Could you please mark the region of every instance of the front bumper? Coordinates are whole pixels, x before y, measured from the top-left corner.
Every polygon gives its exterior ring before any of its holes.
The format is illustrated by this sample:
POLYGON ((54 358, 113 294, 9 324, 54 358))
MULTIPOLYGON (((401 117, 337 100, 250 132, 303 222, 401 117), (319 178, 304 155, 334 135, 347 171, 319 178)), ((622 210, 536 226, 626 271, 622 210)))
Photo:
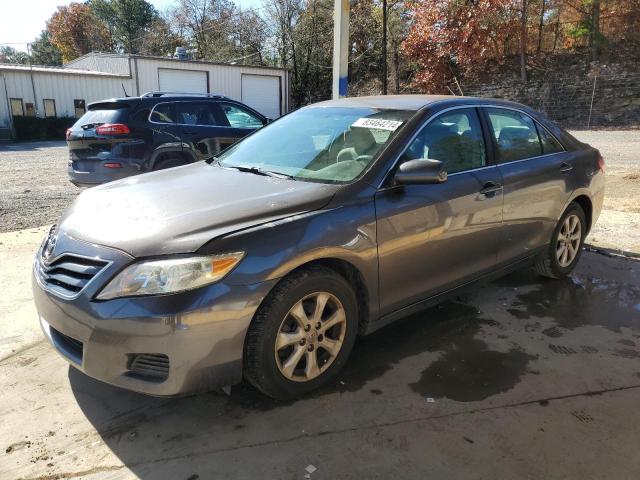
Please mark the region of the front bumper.
POLYGON ((89 250, 112 263, 73 298, 63 298, 45 284, 37 267, 42 257, 39 251, 34 265, 33 280, 34 299, 43 331, 48 340, 69 363, 93 378, 124 388, 152 395, 167 396, 218 389, 241 381, 244 339, 254 313, 274 282, 268 282, 247 286, 230 285, 219 283, 188 292, 164 296, 114 299, 107 301, 92 301, 95 294, 113 274, 133 259, 124 253, 73 241, 76 247, 82 245, 83 252, 73 252, 87 254, 89 250), (160 356, 168 359, 166 376, 144 376, 132 370, 132 359, 141 354, 160 356))

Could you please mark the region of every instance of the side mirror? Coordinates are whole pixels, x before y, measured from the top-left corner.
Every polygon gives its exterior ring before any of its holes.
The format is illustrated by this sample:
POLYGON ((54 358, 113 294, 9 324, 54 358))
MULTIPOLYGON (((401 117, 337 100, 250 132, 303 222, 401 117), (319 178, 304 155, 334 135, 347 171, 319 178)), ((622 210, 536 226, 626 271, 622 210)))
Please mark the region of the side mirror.
POLYGON ((263 126, 268 124, 274 121, 273 120, 272 118, 264 118, 262 122, 263 126))
POLYGON ((413 159, 405 162, 401 164, 396 173, 394 179, 397 184, 405 185, 418 184, 433 184, 446 182, 447 176, 447 172, 444 163, 438 160, 428 159, 413 159))

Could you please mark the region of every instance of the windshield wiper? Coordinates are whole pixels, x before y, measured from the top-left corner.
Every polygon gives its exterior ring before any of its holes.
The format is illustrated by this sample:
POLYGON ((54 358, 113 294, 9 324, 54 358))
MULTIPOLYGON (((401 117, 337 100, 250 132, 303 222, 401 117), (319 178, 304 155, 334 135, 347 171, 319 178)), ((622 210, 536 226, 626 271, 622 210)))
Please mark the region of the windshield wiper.
POLYGON ((285 174, 284 173, 276 172, 271 171, 262 169, 254 166, 239 165, 237 166, 224 166, 227 168, 231 168, 236 169, 240 171, 250 173, 277 178, 286 178, 290 179, 295 178, 291 175, 285 174))

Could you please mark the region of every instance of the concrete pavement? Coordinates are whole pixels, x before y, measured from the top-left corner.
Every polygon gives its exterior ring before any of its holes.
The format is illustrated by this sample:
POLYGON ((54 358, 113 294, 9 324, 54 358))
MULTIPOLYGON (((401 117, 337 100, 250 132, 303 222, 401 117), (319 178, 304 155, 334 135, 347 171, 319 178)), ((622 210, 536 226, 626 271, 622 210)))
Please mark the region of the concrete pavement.
MULTIPOLYGON (((161 399, 142 396, 97 382, 72 369, 45 343, 32 343, 16 350, 0 361, 0 419, 0 479, 108 478, 176 479, 243 478, 325 479, 414 478, 580 478, 637 479, 640 475, 639 432, 640 371, 640 262, 586 252, 574 276, 562 281, 539 280, 529 271, 517 272, 493 283, 477 286, 455 300, 420 313, 360 341, 342 376, 334 385, 304 399, 290 402, 272 402, 246 386, 233 387, 231 397, 210 394, 178 399, 161 399), (318 469, 310 475, 305 468, 311 465, 318 469)), ((29 332, 37 338, 36 318, 29 319, 29 332)))

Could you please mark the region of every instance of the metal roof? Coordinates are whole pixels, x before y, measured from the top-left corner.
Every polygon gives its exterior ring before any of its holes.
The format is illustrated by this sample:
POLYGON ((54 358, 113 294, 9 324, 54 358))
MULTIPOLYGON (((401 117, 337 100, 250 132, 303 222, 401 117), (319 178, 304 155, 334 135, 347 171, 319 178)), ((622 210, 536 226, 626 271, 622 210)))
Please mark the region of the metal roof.
POLYGON ((155 56, 135 54, 122 54, 107 52, 90 52, 68 62, 67 65, 71 65, 75 62, 86 58, 97 57, 124 58, 135 58, 143 60, 164 61, 174 62, 184 64, 199 64, 215 66, 220 66, 242 68, 252 68, 268 70, 275 70, 287 72, 286 68, 274 66, 256 65, 236 63, 221 62, 202 60, 179 59, 171 57, 155 56))
POLYGON ((4 64, 0 63, 0 71, 38 72, 45 73, 68 74, 75 74, 97 76, 105 76, 123 78, 130 78, 130 75, 126 74, 120 74, 89 70, 68 68, 33 65, 34 66, 19 64, 4 64))

